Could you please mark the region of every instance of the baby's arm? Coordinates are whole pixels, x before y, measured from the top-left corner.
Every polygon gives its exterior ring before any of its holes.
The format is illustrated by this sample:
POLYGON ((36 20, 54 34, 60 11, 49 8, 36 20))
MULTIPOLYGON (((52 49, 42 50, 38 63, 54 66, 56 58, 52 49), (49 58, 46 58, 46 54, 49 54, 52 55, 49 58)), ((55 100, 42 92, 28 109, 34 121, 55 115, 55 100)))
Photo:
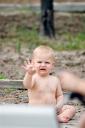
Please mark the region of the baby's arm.
POLYGON ((34 83, 33 75, 34 73, 33 64, 29 61, 25 62, 25 63, 23 67, 26 71, 26 72, 25 76, 23 80, 23 84, 26 89, 30 89, 29 88, 33 87, 34 83))
POLYGON ((64 99, 63 94, 63 92, 61 88, 60 81, 58 80, 57 88, 56 93, 56 97, 57 103, 56 107, 57 109, 61 109, 63 105, 63 99, 64 101, 63 97, 64 99))

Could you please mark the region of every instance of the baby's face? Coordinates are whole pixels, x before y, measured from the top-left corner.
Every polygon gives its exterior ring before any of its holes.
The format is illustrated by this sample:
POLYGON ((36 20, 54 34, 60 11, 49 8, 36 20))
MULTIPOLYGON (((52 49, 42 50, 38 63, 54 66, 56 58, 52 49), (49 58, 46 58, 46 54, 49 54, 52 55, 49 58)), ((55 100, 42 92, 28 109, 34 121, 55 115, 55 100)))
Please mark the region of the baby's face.
POLYGON ((44 55, 37 55, 39 56, 35 56, 33 60, 34 67, 37 73, 41 76, 46 76, 50 74, 54 66, 52 58, 48 56, 44 55))

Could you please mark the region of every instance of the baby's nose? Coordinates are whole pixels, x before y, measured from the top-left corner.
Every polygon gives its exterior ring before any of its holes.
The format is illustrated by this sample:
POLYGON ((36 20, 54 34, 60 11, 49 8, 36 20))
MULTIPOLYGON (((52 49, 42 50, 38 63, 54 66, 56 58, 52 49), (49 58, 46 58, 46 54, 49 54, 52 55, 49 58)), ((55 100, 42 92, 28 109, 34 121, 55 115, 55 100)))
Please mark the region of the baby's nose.
POLYGON ((40 65, 45 66, 45 62, 41 62, 43 63, 40 65))

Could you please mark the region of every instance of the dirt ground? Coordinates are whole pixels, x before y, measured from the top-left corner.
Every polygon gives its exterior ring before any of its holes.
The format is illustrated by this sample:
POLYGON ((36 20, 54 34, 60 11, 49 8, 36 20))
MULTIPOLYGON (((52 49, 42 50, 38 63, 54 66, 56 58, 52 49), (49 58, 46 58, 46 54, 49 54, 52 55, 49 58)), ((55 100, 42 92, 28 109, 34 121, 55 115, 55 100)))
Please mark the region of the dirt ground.
MULTIPOLYGON (((25 61, 28 57, 29 59, 30 54, 27 50, 29 49, 25 48, 22 48, 22 53, 20 53, 20 54, 16 52, 15 48, 11 47, 13 46, 8 45, 8 46, 4 48, 6 49, 0 50, 0 74, 2 74, 8 79, 23 79, 25 71, 24 73, 24 71, 22 67, 23 63, 24 65, 24 59, 25 61)), ((55 72, 56 72, 60 70, 66 70, 70 71, 74 73, 80 77, 85 78, 85 51, 73 51, 67 52, 69 51, 65 51, 61 52, 56 52, 56 57, 58 57, 58 60, 55 68, 55 72)))
MULTIPOLYGON (((23 90, 17 89, 18 90, 13 89, 9 89, 6 88, 3 90, 4 89, 0 89, 0 104, 28 104, 28 101, 27 90, 23 90)), ((79 101, 75 100, 71 100, 73 101, 68 101, 68 104, 71 105, 75 106, 76 110, 76 113, 72 120, 71 120, 67 123, 62 123, 60 124, 61 128, 79 128, 79 122, 80 118, 85 111, 85 108, 79 101)))

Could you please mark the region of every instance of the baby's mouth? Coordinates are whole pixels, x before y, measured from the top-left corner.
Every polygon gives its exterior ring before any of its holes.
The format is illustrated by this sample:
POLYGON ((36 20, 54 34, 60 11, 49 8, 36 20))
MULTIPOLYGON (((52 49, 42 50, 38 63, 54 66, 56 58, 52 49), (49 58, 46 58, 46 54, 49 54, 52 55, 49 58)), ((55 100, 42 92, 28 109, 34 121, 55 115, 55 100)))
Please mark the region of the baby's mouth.
POLYGON ((42 71, 46 71, 46 69, 44 68, 39 69, 42 71))

